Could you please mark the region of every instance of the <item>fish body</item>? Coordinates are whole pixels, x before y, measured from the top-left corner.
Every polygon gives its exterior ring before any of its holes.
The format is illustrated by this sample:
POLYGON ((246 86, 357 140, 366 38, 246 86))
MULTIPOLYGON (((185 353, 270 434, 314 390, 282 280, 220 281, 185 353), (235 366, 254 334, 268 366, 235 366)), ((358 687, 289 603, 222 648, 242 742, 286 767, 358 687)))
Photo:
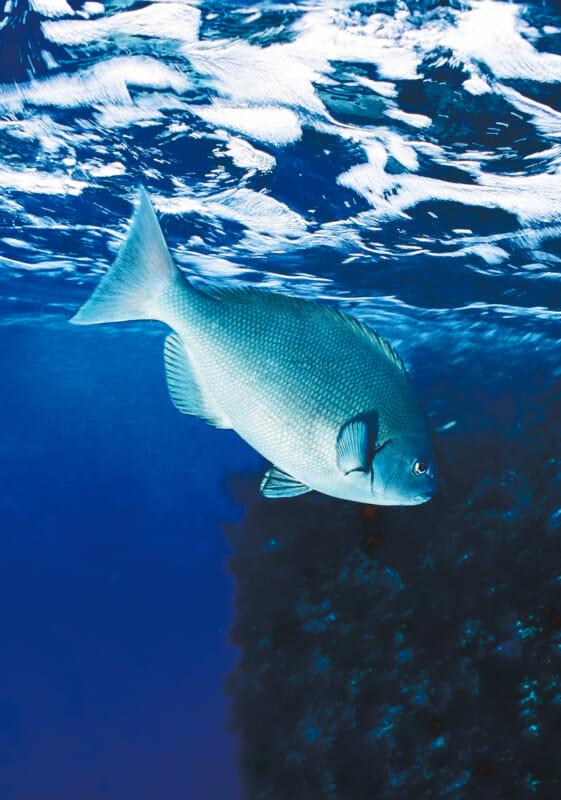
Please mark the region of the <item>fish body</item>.
POLYGON ((200 290, 191 285, 173 263, 146 192, 141 189, 141 200, 126 240, 114 264, 72 321, 80 325, 143 318, 160 320, 176 331, 167 337, 165 347, 166 374, 171 397, 181 412, 198 416, 219 427, 231 428, 274 465, 266 474, 260 487, 267 497, 293 496, 313 489, 335 497, 367 503, 410 505, 426 501, 433 494, 436 480, 431 436, 427 417, 400 359, 388 343, 362 323, 326 305, 257 288, 225 289, 208 286, 200 290))

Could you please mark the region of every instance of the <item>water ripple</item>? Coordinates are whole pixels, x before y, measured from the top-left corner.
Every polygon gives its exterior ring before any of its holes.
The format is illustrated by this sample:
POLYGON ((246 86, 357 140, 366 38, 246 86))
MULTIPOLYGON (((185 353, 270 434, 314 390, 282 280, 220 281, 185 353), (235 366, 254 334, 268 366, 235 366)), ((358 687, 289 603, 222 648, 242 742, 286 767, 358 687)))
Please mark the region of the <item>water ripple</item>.
POLYGON ((5 14, 0 33, 21 61, 11 70, 0 58, 0 285, 5 323, 36 306, 37 316, 64 314, 87 293, 90 283, 111 261, 124 234, 139 181, 151 193, 177 261, 192 274, 228 282, 257 282, 347 306, 371 323, 407 342, 405 331, 431 330, 423 343, 433 348, 439 331, 476 325, 490 331, 489 342, 506 330, 526 349, 560 339, 561 109, 556 87, 561 77, 561 61, 555 15, 521 4, 500 2, 367 4, 314 2, 242 5, 170 2, 134 8, 127 2, 69 4, 62 0, 17 1, 5 14), (17 277, 24 272, 38 282, 31 291, 17 277))

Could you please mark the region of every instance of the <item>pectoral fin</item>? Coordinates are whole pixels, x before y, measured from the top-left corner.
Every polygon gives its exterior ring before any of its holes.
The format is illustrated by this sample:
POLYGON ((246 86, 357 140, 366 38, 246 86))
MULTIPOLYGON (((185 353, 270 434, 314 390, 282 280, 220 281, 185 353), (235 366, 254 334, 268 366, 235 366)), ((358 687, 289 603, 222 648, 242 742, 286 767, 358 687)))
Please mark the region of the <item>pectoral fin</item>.
POLYGON ((205 394, 196 375, 181 337, 174 333, 167 336, 165 341, 164 354, 167 384, 172 401, 179 411, 185 414, 197 416, 203 419, 213 426, 221 428, 231 428, 231 424, 221 410, 217 408, 205 394))
POLYGON ((369 450, 369 445, 368 428, 365 421, 356 419, 346 423, 341 429, 337 441, 337 462, 339 470, 344 474, 358 470, 366 471, 369 466, 368 460, 369 450))
POLYGON ((265 473, 260 485, 260 490, 263 495, 268 498, 293 497, 310 492, 311 488, 298 481, 288 474, 275 467, 271 467, 265 473))

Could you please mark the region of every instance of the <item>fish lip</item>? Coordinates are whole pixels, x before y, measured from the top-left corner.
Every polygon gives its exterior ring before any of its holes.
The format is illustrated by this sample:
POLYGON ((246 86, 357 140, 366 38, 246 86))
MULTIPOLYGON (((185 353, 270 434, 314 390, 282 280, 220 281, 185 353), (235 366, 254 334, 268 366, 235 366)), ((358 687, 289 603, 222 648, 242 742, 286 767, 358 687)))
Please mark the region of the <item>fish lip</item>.
POLYGON ((416 496, 415 495, 415 500, 419 502, 419 503, 423 503, 428 501, 432 499, 436 492, 437 487, 436 486, 416 496))
POLYGON ((414 500, 417 504, 421 504, 427 502, 433 498, 434 494, 430 492, 429 492, 422 495, 419 495, 415 496, 414 500))

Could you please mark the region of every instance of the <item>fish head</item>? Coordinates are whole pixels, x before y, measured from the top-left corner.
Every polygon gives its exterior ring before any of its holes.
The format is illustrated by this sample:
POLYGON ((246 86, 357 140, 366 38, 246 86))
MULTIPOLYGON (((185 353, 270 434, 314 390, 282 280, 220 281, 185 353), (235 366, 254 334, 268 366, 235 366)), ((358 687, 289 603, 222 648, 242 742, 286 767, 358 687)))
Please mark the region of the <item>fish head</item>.
POLYGON ((371 483, 372 502, 385 505, 416 505, 429 501, 434 494, 437 486, 436 464, 430 435, 418 436, 406 433, 389 438, 375 452, 370 473, 371 483))

